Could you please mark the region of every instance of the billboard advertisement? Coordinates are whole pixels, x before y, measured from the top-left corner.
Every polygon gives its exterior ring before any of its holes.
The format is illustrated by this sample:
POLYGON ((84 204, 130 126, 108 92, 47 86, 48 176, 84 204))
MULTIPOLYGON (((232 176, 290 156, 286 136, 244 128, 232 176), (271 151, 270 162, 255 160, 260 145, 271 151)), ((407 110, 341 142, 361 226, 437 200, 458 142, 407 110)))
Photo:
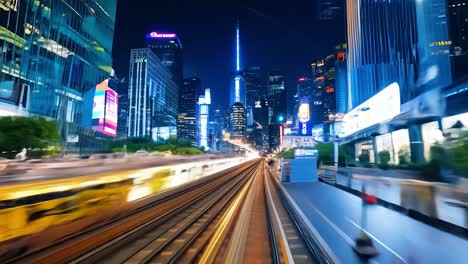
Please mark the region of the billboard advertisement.
POLYGON ((118 107, 118 96, 116 92, 110 89, 106 91, 105 110, 105 116, 104 129, 103 133, 112 136, 116 136, 117 125, 118 113, 117 111, 118 107))
POLYGON ((115 137, 117 129, 118 109, 118 95, 115 91, 108 87, 108 80, 106 80, 101 83, 97 85, 95 91, 93 100, 92 117, 92 129, 93 129, 102 133, 109 136, 115 137))
POLYGON ((343 125, 338 135, 340 137, 345 137, 359 131, 374 125, 391 119, 400 114, 400 108, 401 104, 400 97, 400 86, 396 83, 392 83, 381 91, 369 99, 346 114, 343 119, 343 125))
POLYGON ((312 127, 310 123, 310 106, 309 102, 307 98, 303 98, 300 105, 299 106, 298 113, 299 127, 299 131, 298 131, 300 135, 310 135, 312 127))
POLYGON ((105 115, 105 101, 106 91, 104 90, 96 90, 94 97, 93 106, 92 119, 103 119, 105 115))
POLYGON ((177 127, 175 126, 166 126, 164 127, 156 127, 152 128, 152 139, 155 141, 167 140, 171 137, 176 137, 177 135, 177 127))

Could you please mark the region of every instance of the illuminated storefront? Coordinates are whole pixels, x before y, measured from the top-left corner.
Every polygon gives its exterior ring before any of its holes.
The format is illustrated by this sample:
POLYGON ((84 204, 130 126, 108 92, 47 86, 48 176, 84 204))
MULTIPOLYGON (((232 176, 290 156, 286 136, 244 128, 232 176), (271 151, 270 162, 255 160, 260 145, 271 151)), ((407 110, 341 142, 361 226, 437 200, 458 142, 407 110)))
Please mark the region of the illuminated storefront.
MULTIPOLYGON (((400 162, 399 156, 410 156, 410 143, 408 129, 402 129, 396 131, 379 136, 375 137, 378 152, 386 150, 390 153, 390 163, 399 164, 400 162)), ((410 162, 407 159, 406 162, 410 162)))

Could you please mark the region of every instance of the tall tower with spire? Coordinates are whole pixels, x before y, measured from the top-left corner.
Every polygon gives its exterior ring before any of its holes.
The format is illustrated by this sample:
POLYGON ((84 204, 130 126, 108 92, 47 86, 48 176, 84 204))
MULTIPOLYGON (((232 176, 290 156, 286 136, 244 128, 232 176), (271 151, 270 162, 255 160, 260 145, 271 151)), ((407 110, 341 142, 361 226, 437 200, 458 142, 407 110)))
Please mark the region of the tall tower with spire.
POLYGON ((239 72, 240 70, 240 34, 239 21, 237 21, 236 26, 236 71, 239 72))
POLYGON ((236 59, 236 65, 234 73, 234 77, 233 81, 231 85, 230 94, 230 100, 229 102, 231 107, 235 103, 240 102, 245 108, 246 100, 245 81, 241 73, 240 56, 240 32, 239 21, 237 21, 236 26, 235 45, 236 49, 235 53, 236 59))

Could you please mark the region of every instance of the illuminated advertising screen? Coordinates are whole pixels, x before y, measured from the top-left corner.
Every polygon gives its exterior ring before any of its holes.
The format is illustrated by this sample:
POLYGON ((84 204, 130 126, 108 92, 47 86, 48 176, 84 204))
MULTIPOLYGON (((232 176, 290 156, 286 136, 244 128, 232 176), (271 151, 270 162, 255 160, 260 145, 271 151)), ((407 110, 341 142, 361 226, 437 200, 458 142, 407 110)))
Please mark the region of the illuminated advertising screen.
POLYGON ((101 83, 97 85, 94 95, 92 113, 92 129, 93 129, 102 133, 109 136, 116 136, 118 113, 118 95, 115 91, 108 87, 108 80, 106 80, 101 83))
POLYGON ((396 83, 392 83, 381 91, 363 103, 346 114, 343 119, 343 124, 339 131, 337 131, 339 137, 343 137, 347 136, 376 124, 389 120, 400 114, 400 108, 401 104, 400 97, 400 86, 396 83))
POLYGON ((312 128, 310 122, 310 105, 307 99, 308 98, 303 98, 298 110, 299 130, 300 131, 298 131, 300 135, 309 135, 311 134, 311 130, 312 128))
POLYGON ((173 126, 167 126, 163 127, 156 127, 152 128, 152 139, 155 141, 166 140, 170 138, 171 137, 176 137, 177 135, 177 127, 173 126))
POLYGON ((116 136, 117 124, 118 115, 117 111, 118 107, 118 97, 116 92, 110 89, 106 91, 105 110, 105 116, 104 129, 103 133, 112 136, 116 136))
POLYGON ((92 119, 103 119, 105 115, 105 99, 106 91, 104 90, 100 90, 95 92, 94 100, 93 105, 92 119))

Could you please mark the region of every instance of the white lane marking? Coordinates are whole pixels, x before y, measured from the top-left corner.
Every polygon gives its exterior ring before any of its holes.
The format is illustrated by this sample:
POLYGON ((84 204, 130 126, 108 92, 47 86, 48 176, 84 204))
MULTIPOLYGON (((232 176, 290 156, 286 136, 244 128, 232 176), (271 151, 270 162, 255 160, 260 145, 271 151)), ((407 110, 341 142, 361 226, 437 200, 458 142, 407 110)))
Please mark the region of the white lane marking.
POLYGON ((338 264, 342 262, 338 259, 338 258, 333 252, 325 241, 320 235, 318 232, 312 225, 308 219, 296 203, 292 198, 284 187, 280 184, 279 185, 282 191, 290 202, 294 209, 299 215, 303 220, 307 227, 313 235, 318 241, 319 243, 327 253, 335 264, 338 264))
POLYGON ((356 245, 355 244, 354 240, 345 233, 335 224, 320 210, 311 203, 311 206, 319 215, 320 216, 336 231, 346 242, 352 246, 356 245))
POLYGON ((405 263, 409 263, 406 260, 393 250, 373 235, 360 226, 350 219, 346 217, 344 218, 347 220, 357 228, 364 232, 366 234, 373 239, 390 252, 398 258, 405 263))
POLYGON ((266 188, 268 196, 267 196, 273 210, 272 210, 279 228, 282 239, 286 249, 287 256, 289 263, 295 263, 293 258, 292 255, 289 244, 287 240, 281 220, 274 204, 273 200, 269 186, 268 180, 265 171, 264 172, 264 184, 266 188))

